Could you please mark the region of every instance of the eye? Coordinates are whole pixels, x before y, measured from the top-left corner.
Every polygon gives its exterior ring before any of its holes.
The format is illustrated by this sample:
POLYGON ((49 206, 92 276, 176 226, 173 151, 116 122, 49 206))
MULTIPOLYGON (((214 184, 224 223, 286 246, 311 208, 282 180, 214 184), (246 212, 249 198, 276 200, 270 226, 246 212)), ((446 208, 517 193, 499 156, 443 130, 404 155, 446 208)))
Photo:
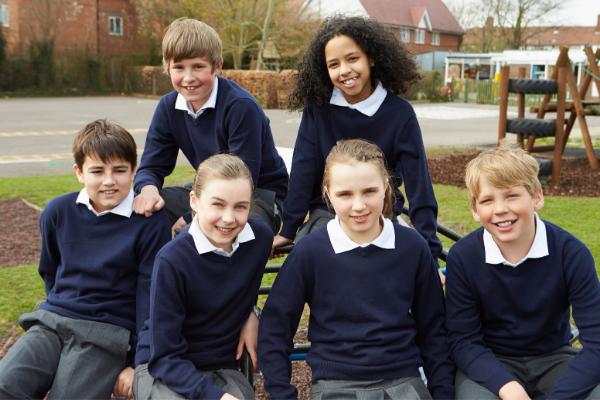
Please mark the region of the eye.
POLYGON ((377 192, 376 191, 372 189, 367 189, 365 192, 365 194, 369 194, 377 192))
POLYGON ((510 198, 516 198, 520 196, 517 194, 511 194, 507 196, 510 198))
POLYGON ((491 202, 491 199, 485 199, 481 201, 480 200, 480 204, 486 204, 491 202))
POLYGON ((349 58, 349 61, 354 61, 358 59, 360 57, 353 56, 349 58))
POLYGON ((240 210, 245 210, 247 207, 243 205, 239 205, 235 207, 240 210))
POLYGON ((328 66, 329 69, 335 68, 338 64, 336 63, 330 63, 328 66))
POLYGON ((221 207, 223 206, 222 203, 216 202, 212 204, 214 205, 213 206, 217 207, 221 207))

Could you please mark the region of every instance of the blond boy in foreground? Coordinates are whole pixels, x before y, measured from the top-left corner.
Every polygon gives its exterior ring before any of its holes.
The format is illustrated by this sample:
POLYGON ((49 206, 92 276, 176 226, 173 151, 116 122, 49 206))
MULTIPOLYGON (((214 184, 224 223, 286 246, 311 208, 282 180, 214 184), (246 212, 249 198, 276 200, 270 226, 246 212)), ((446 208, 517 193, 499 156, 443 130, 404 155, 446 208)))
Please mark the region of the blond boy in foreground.
POLYGON ((457 399, 569 399, 600 398, 600 287, 593 258, 585 244, 563 229, 538 217, 536 213, 544 207, 544 198, 539 180, 537 161, 521 149, 511 149, 503 144, 500 148, 482 153, 467 165, 466 180, 474 220, 484 225, 459 241, 450 251, 447 264, 447 320, 448 338, 452 357, 458 367, 455 384, 457 399), (571 347, 570 312, 571 305, 583 349, 571 347))

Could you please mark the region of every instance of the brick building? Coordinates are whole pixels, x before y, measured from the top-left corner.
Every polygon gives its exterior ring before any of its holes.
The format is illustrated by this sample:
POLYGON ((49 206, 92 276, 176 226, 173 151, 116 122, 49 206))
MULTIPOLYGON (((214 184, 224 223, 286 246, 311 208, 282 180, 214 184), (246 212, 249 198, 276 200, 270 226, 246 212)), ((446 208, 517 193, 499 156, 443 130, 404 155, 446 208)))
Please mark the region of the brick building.
POLYGON ((441 0, 311 0, 307 6, 324 17, 335 12, 365 14, 380 22, 390 26, 399 39, 406 43, 412 52, 416 54, 434 51, 458 51, 464 31, 441 0))

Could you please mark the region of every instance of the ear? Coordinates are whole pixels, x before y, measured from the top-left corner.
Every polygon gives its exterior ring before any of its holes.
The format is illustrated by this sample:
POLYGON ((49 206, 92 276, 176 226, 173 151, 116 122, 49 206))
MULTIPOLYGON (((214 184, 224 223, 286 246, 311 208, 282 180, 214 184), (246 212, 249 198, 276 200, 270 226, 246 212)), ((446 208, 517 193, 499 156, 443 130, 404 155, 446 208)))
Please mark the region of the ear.
POLYGON ((83 184, 85 184, 83 173, 77 164, 75 164, 74 163, 73 168, 75 171, 79 182, 83 184))
POLYGON ((472 214, 474 219, 477 223, 481 223, 482 222, 481 218, 478 213, 476 209, 475 208, 471 208, 472 214))
POLYGON ((215 76, 219 76, 221 72, 223 65, 223 60, 221 60, 217 65, 214 72, 215 76))
POLYGON ((539 211, 543 208, 544 204, 544 198, 542 189, 540 189, 534 198, 534 209, 535 211, 539 211))
POLYGON ((190 206, 192 210, 196 213, 198 213, 198 206, 197 202, 199 201, 199 198, 196 197, 194 191, 190 191, 190 206))
POLYGON ((131 182, 133 182, 135 177, 135 175, 137 168, 137 164, 134 164, 132 169, 131 178, 131 182))

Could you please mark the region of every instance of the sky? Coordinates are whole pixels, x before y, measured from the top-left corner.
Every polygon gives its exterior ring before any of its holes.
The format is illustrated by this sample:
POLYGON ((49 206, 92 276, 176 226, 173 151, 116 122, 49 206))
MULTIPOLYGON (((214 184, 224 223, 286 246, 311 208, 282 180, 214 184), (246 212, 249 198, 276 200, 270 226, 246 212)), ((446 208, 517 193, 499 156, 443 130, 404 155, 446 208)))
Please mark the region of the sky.
MULTIPOLYGON (((596 26, 598 22, 598 16, 600 13, 600 0, 565 0, 565 7, 561 10, 553 15, 548 15, 548 20, 557 25, 576 26, 596 26)), ((478 3, 478 0, 442 0, 447 4, 466 1, 473 3, 478 3)), ((547 25, 547 23, 541 22, 542 25, 547 25)))

